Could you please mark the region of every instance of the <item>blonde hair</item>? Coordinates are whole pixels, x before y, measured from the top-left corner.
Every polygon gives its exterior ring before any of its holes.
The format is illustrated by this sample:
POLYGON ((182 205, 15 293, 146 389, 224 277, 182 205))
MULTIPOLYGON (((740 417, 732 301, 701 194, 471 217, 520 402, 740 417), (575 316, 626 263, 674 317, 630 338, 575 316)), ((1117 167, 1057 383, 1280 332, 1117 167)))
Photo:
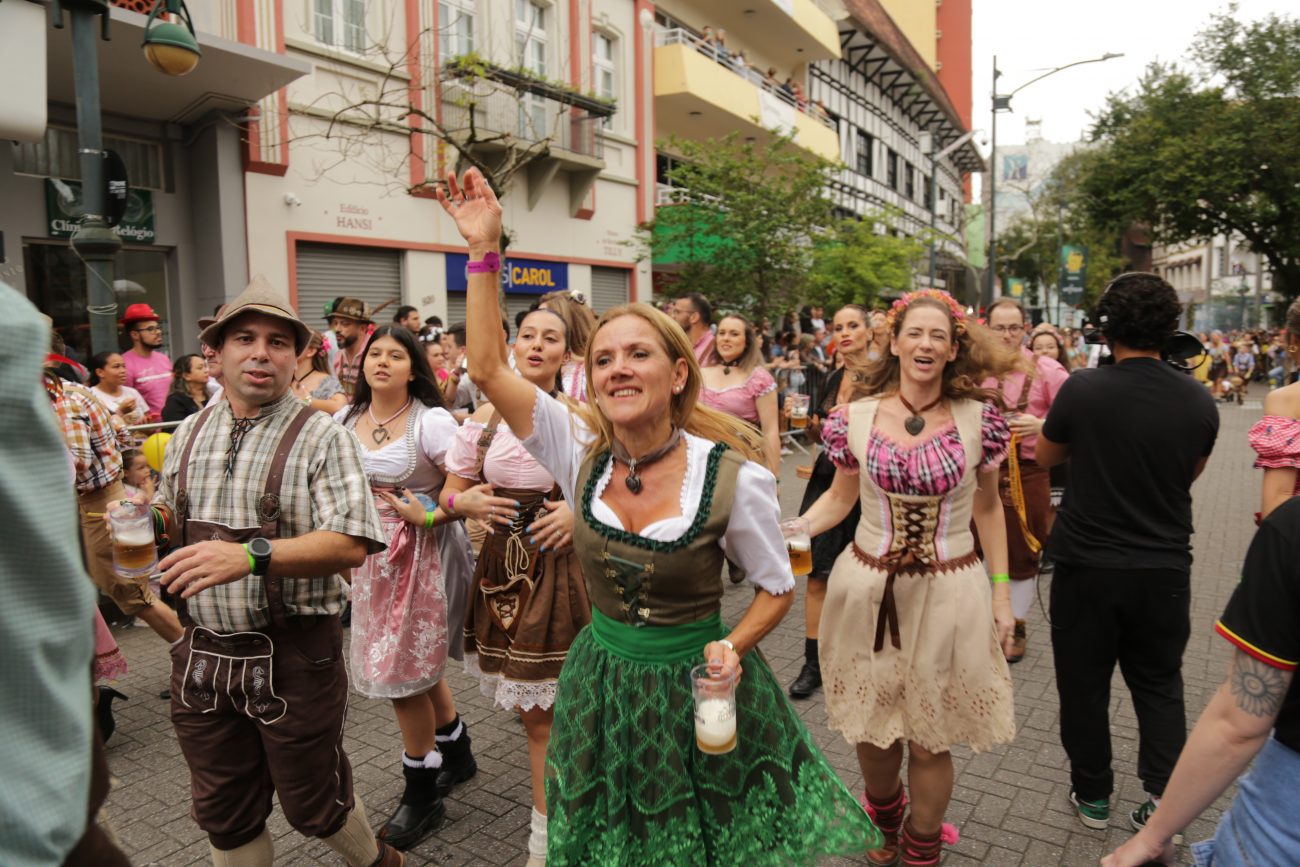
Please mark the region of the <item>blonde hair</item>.
POLYGON ((574 410, 596 436, 588 448, 588 453, 593 455, 609 450, 614 439, 612 424, 595 403, 596 391, 593 378, 593 354, 594 339, 601 329, 613 320, 625 316, 634 316, 648 323, 654 329, 673 366, 680 359, 687 362, 687 380, 681 392, 671 395, 671 425, 708 440, 725 443, 749 460, 762 462, 762 445, 758 431, 751 425, 732 416, 704 406, 698 401, 702 383, 702 374, 692 346, 685 333, 673 319, 654 307, 644 303, 630 303, 609 309, 600 318, 591 334, 584 353, 587 392, 591 402, 574 410))
POLYGON ((569 290, 559 290, 544 294, 538 303, 546 305, 546 309, 558 314, 566 325, 568 350, 576 356, 583 355, 597 324, 597 317, 590 307, 573 298, 569 290))
MULTIPOLYGON (((906 306, 898 310, 892 322, 891 337, 897 338, 908 314, 915 308, 924 306, 942 311, 948 319, 949 331, 957 348, 956 358, 945 365, 942 375, 942 396, 948 399, 971 399, 979 401, 1000 401, 997 390, 983 388, 978 384, 989 377, 1000 378, 1014 371, 1029 373, 1031 368, 1019 352, 1007 348, 984 326, 967 321, 959 328, 950 305, 937 298, 917 293, 906 306)), ((869 366, 857 382, 851 400, 896 391, 900 382, 900 360, 886 348, 881 358, 869 366)))
MULTIPOLYGON (((742 329, 745 339, 745 344, 734 366, 744 373, 748 374, 763 361, 760 344, 752 324, 742 315, 735 313, 727 313, 719 317, 718 324, 719 330, 723 321, 727 319, 734 319, 742 323, 742 329)), ((724 363, 717 349, 715 336, 713 348, 708 357, 708 363, 703 366, 718 366, 724 363)))

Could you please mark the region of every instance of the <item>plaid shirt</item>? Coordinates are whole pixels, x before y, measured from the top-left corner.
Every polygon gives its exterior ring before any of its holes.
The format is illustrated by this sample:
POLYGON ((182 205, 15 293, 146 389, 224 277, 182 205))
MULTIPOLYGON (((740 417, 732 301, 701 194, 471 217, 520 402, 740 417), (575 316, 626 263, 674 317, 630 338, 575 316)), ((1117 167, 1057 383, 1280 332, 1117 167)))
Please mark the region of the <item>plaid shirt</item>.
MULTIPOLYGON (((286 462, 281 494, 280 538, 298 537, 319 529, 367 539, 371 553, 384 549, 384 538, 354 437, 324 413, 315 413, 304 426, 286 462)), ((234 461, 233 478, 226 478, 226 466, 234 418, 228 401, 216 405, 193 446, 188 479, 189 518, 237 528, 259 527, 258 506, 275 448, 302 404, 290 391, 262 408, 258 422, 245 434, 234 461)), ((208 588, 187 600, 189 614, 197 623, 223 633, 261 629, 271 621, 262 577, 250 575, 236 581, 208 588)), ((330 574, 314 579, 283 579, 284 599, 289 616, 340 614, 344 604, 340 575, 330 574)), ((181 455, 201 415, 196 413, 180 424, 166 452, 161 483, 154 502, 174 509, 181 455)))
POLYGON ((67 446, 73 457, 76 470, 76 489, 79 494, 89 494, 107 487, 118 480, 122 474, 121 452, 112 416, 106 406, 85 387, 65 380, 50 384, 47 379, 47 387, 67 446))
POLYGON ((349 362, 346 350, 340 351, 334 361, 334 367, 335 373, 344 393, 350 401, 354 394, 356 383, 361 369, 362 355, 361 349, 359 347, 354 357, 349 362))

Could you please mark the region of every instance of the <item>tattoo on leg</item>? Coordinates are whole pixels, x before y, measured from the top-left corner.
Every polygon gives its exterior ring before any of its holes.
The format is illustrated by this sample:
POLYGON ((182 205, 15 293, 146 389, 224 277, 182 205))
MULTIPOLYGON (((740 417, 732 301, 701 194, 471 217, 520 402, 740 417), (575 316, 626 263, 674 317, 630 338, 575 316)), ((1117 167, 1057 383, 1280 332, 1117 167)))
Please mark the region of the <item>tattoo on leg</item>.
POLYGON ((1229 681, 1230 687, 1237 705, 1243 711, 1253 716, 1264 718, 1276 716, 1279 711, 1287 690, 1283 672, 1256 659, 1239 649, 1234 655, 1229 681))

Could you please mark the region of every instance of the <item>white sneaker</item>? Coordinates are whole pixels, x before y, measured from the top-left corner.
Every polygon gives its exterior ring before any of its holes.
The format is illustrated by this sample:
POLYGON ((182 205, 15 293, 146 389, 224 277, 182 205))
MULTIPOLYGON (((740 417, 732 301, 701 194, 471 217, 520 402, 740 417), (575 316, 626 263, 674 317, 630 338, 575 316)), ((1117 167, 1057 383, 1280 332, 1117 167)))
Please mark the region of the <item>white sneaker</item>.
POLYGON ((786 446, 782 446, 780 450, 780 455, 785 456, 793 454, 793 450, 786 446))

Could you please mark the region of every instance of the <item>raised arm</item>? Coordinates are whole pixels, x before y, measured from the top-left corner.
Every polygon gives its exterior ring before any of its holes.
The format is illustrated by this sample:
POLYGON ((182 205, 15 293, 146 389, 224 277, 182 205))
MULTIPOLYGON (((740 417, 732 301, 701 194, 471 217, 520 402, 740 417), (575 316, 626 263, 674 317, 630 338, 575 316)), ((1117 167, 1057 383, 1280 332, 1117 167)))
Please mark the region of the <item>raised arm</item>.
MULTIPOLYGON (((470 272, 467 277, 467 324, 466 335, 470 374, 475 384, 499 410, 512 431, 521 439, 526 439, 532 432, 536 388, 508 368, 505 337, 501 329, 501 312, 498 297, 500 289, 499 271, 470 272)), ((454 172, 448 172, 445 191, 441 186, 435 191, 438 201, 455 222, 458 230, 468 244, 470 264, 482 262, 489 253, 497 254, 500 248, 502 208, 495 194, 478 169, 470 168, 463 176, 462 182, 458 182, 454 172)))

